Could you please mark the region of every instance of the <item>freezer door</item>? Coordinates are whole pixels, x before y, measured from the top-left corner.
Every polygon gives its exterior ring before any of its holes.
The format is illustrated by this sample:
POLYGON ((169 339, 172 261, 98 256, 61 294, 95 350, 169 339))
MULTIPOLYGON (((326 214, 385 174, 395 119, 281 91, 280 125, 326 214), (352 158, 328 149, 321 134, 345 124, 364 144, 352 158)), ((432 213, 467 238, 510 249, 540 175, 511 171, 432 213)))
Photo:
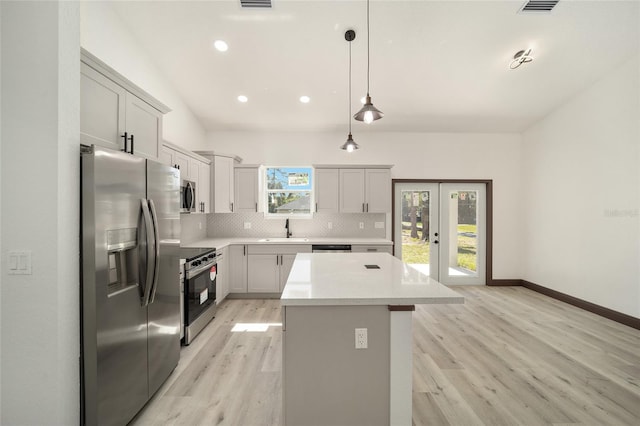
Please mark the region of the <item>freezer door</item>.
POLYGON ((179 247, 180 229, 180 178, 179 171, 171 167, 147 160, 147 195, 157 227, 157 233, 159 237, 159 264, 157 269, 156 280, 148 308, 148 330, 149 396, 153 395, 177 365, 180 351, 180 299, 179 276, 179 253, 175 248, 179 247))
POLYGON ((145 198, 145 160, 119 152, 94 147, 92 152, 82 154, 82 304, 83 422, 90 425, 101 424, 127 424, 148 400, 147 354, 147 309, 141 303, 141 285, 139 281, 141 200, 145 198))

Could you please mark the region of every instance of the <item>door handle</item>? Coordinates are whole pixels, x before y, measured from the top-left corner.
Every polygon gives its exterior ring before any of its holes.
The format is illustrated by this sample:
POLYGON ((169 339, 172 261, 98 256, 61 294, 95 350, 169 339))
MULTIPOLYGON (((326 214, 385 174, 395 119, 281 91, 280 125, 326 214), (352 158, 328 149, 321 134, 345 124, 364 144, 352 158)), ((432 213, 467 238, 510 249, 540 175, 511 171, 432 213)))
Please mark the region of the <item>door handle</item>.
MULTIPOLYGON (((141 205, 146 236, 146 269, 144 279, 144 285, 142 293, 142 299, 141 303, 143 307, 149 304, 150 293, 153 285, 153 265, 151 261, 155 253, 150 243, 150 237, 153 233, 153 226, 148 203, 146 199, 141 199, 141 205)), ((141 285, 143 280, 140 280, 141 285)))
POLYGON ((154 270, 153 281, 152 289, 150 293, 149 303, 153 303, 154 301, 157 290, 159 275, 159 269, 160 263, 159 258, 160 254, 159 239, 159 232, 157 215, 155 206, 153 200, 149 199, 148 202, 153 226, 154 250, 154 270))

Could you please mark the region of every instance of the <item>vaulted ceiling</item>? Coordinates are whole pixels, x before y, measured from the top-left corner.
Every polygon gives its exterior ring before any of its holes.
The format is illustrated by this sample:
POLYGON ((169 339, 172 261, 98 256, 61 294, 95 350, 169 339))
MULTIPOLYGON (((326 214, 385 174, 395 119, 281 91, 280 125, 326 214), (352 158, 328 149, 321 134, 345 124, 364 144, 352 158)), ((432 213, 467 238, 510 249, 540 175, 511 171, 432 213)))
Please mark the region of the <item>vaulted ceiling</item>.
MULTIPOLYGON (((386 116, 369 126, 353 122, 358 131, 457 132, 521 132, 640 51, 640 16, 639 1, 589 1, 561 0, 550 13, 519 13, 524 1, 424 1, 372 0, 370 6, 370 91, 374 103, 386 116), (534 60, 512 71, 508 68, 516 52, 530 48, 534 60)), ((352 45, 353 112, 360 108, 366 89, 367 58, 366 1, 272 0, 272 8, 242 8, 239 0, 208 1, 116 1, 113 6, 131 32, 207 130, 344 130, 348 124, 348 44, 343 35, 348 28, 357 31, 352 45), (225 40, 229 51, 219 52, 212 46, 215 40, 225 40), (298 100, 303 94, 312 99, 305 105, 298 100), (239 95, 247 95, 247 103, 237 101, 239 95)))

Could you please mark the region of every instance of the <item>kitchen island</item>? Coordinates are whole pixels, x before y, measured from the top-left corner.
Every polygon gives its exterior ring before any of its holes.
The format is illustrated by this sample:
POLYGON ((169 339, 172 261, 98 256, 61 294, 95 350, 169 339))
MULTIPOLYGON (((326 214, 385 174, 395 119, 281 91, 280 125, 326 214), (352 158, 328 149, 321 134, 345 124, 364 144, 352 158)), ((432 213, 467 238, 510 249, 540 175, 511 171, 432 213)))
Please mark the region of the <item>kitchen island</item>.
POLYGON ((297 255, 281 297, 283 316, 283 410, 285 425, 412 425, 412 312, 417 304, 442 304, 465 303, 462 296, 386 253, 306 253, 297 255))

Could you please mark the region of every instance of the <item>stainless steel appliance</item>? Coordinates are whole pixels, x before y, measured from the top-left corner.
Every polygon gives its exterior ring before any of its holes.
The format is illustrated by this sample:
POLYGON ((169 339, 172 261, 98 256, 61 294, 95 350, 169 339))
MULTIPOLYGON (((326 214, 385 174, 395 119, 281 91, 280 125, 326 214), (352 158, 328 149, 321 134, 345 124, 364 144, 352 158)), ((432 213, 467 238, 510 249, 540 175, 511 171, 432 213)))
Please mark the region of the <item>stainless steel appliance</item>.
POLYGON ((81 337, 82 391, 81 395, 82 425, 123 425, 129 422, 157 390, 177 365, 180 351, 178 266, 179 256, 172 254, 179 245, 180 227, 180 179, 178 170, 161 164, 125 153, 91 146, 81 148, 81 254, 81 337))
POLYGON ((196 212, 196 186, 195 182, 189 180, 183 179, 181 183, 180 190, 180 212, 185 213, 196 212))
POLYGON ((214 249, 190 258, 186 259, 185 267, 184 298, 185 326, 184 341, 186 345, 190 344, 198 333, 214 318, 216 309, 216 286, 217 268, 216 251, 214 249))
POLYGON ((312 253, 345 253, 353 251, 350 244, 324 244, 322 245, 312 245, 312 253))
POLYGON ((186 259, 180 259, 179 269, 180 299, 180 339, 182 340, 184 337, 184 278, 184 266, 186 262, 186 259))

